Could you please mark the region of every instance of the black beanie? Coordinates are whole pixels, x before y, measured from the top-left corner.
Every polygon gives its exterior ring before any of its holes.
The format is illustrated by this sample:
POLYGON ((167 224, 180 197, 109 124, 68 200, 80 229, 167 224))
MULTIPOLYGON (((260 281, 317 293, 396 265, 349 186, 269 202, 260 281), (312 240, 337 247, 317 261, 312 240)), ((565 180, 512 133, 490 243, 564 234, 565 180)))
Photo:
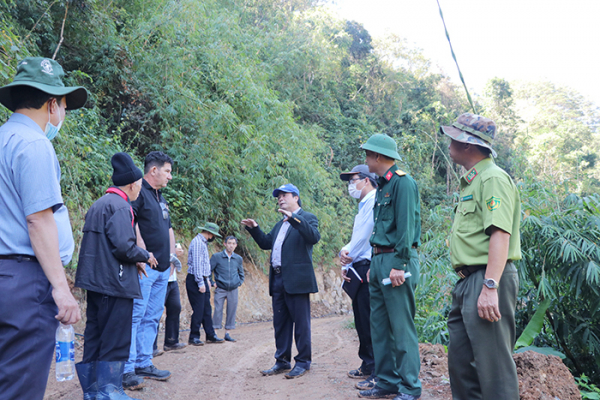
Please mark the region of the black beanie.
POLYGON ((127 153, 119 152, 112 156, 111 162, 113 169, 112 182, 117 186, 124 186, 135 182, 144 176, 142 172, 138 167, 136 167, 131 157, 127 153))

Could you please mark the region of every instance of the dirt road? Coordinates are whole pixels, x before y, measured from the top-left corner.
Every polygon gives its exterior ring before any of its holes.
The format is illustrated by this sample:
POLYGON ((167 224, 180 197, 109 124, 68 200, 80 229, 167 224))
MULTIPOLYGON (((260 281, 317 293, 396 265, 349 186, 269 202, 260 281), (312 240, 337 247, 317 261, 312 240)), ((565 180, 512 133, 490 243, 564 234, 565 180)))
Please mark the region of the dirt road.
MULTIPOLYGON (((349 329, 350 316, 312 319, 312 341, 313 361, 310 373, 298 379, 288 380, 282 375, 263 377, 259 371, 273 366, 274 342, 272 324, 268 322, 241 325, 234 331, 236 343, 209 344, 199 347, 189 346, 179 351, 168 352, 154 359, 154 363, 158 368, 171 370, 173 376, 166 382, 146 380, 146 387, 141 391, 127 391, 129 395, 143 400, 232 399, 357 399, 357 391, 353 386, 356 381, 346 376, 347 371, 360 365, 357 355, 358 340, 354 329, 349 329)), ((56 382, 52 368, 45 398, 67 400, 82 399, 82 393, 76 378, 72 381, 56 382)), ((422 400, 445 400, 450 398, 427 386, 425 381, 422 400)), ((188 332, 182 332, 182 340, 187 341, 188 332)))

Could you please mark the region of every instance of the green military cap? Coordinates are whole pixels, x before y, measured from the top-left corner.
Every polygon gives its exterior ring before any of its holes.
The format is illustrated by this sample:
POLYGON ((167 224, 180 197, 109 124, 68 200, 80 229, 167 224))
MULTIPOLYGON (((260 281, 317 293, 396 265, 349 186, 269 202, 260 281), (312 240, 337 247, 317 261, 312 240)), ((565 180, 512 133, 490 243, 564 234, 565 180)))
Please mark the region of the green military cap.
POLYGON ((361 149, 366 150, 372 151, 397 160, 401 160, 401 158, 397 151, 397 146, 396 141, 389 136, 384 134, 373 134, 367 141, 367 142, 361 145, 361 149))
POLYGON ((66 109, 69 110, 80 108, 85 104, 88 94, 86 89, 82 87, 65 87, 63 82, 64 72, 59 63, 51 59, 40 57, 28 57, 19 62, 17 69, 17 74, 12 82, 0 88, 0 103, 12 111, 15 111, 12 95, 13 88, 20 86, 27 86, 35 88, 53 96, 65 96, 67 105, 66 109))
POLYGON ((218 232, 219 232, 219 226, 214 223, 210 222, 206 222, 203 226, 197 228, 200 232, 202 231, 206 231, 215 235, 215 236, 222 237, 218 232))

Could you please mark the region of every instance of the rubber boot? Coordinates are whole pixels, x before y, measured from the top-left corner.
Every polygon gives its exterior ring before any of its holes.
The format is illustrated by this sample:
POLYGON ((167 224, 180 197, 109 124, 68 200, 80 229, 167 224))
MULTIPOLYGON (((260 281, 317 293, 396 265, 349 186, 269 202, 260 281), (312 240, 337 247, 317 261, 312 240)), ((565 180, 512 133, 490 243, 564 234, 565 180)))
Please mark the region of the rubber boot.
POLYGON ((77 373, 83 393, 83 400, 96 400, 97 396, 98 388, 96 376, 96 362, 84 364, 80 362, 75 365, 77 373))
POLYGON ((112 362, 98 361, 96 364, 96 369, 98 389, 98 394, 95 400, 138 400, 130 397, 124 392, 122 384, 122 379, 125 362, 120 361, 112 362))

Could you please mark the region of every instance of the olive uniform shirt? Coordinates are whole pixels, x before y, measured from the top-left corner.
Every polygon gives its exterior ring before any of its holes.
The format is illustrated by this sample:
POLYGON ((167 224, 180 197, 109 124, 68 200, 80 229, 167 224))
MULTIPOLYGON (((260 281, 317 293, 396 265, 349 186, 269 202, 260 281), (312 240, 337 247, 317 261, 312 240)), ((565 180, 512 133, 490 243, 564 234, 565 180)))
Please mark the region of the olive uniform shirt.
POLYGON ((478 163, 461 177, 459 201, 455 209, 455 217, 451 233, 451 244, 450 252, 452 265, 454 269, 464 266, 487 265, 488 259, 490 236, 490 227, 494 226, 510 234, 508 260, 521 260, 520 236, 521 206, 519 193, 514 183, 508 174, 496 165, 491 158, 486 158, 478 163))
POLYGON ((374 218, 374 227, 370 239, 371 246, 391 247, 395 249, 394 254, 397 261, 391 268, 404 270, 410 258, 410 249, 420 247, 421 224, 420 219, 420 200, 417 185, 413 178, 398 169, 394 164, 378 181, 379 185, 376 196, 373 214, 374 218))

